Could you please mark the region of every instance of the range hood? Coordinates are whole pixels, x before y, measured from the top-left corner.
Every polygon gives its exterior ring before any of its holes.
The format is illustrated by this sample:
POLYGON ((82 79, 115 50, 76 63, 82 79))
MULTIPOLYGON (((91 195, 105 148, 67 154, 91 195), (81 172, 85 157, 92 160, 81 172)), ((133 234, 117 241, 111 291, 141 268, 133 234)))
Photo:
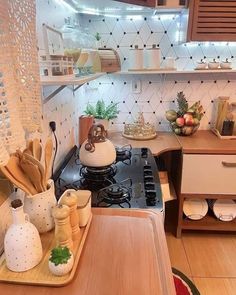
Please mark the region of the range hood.
POLYGON ((146 16, 155 15, 159 13, 165 13, 178 12, 183 10, 187 5, 188 0, 156 0, 156 7, 151 8, 149 7, 141 6, 130 4, 125 3, 112 0, 63 0, 72 7, 75 12, 86 14, 97 15, 114 16, 114 17, 126 15, 144 15, 146 16))

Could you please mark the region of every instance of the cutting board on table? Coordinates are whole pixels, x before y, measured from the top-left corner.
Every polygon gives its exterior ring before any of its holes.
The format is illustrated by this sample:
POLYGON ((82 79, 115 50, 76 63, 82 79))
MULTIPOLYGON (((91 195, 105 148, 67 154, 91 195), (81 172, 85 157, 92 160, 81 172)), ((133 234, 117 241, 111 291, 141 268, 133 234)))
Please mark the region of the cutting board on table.
MULTIPOLYGON (((132 295, 143 294, 176 295, 174 284, 164 231, 163 222, 163 215, 159 212, 147 210, 100 208, 92 208, 93 217, 73 281, 66 286, 58 288, 51 288, 43 286, 39 288, 32 286, 24 286, 22 295, 40 295, 44 294, 57 295, 64 295, 68 294, 73 295, 88 295, 92 294, 111 295, 116 295, 127 294, 132 295)), ((12 284, 0 284, 0 289, 3 294, 10 294, 16 290, 12 284)))

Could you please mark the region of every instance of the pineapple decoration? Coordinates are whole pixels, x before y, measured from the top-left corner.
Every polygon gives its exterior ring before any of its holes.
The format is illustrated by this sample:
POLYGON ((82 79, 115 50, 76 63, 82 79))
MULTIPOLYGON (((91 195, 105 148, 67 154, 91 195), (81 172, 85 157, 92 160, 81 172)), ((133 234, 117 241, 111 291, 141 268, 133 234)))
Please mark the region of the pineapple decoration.
POLYGON ((190 135, 196 132, 200 125, 200 121, 204 114, 202 104, 201 106, 200 101, 195 102, 190 108, 188 105, 188 103, 185 96, 183 92, 179 92, 178 94, 177 92, 177 99, 178 109, 177 111, 173 110, 170 110, 166 112, 166 117, 169 122, 170 122, 172 130, 173 130, 176 135, 190 135))

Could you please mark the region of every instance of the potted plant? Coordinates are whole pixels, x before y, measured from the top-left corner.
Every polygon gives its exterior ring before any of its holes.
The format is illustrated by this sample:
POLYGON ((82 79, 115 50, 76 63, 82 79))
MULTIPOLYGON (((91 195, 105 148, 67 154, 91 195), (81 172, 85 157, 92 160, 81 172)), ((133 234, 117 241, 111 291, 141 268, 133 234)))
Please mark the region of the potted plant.
POLYGON ((57 247, 56 247, 51 250, 51 254, 49 260, 49 268, 52 273, 57 276, 62 276, 68 273, 72 269, 74 262, 74 258, 72 253, 69 249, 68 247, 63 247, 59 246, 57 247))
POLYGON ((88 103, 86 108, 84 112, 85 112, 85 114, 93 116, 95 118, 95 122, 103 125, 106 131, 107 131, 109 125, 109 121, 112 119, 117 118, 117 116, 119 113, 118 107, 118 103, 113 103, 113 102, 106 106, 104 101, 102 100, 98 100, 95 106, 92 105, 88 103))

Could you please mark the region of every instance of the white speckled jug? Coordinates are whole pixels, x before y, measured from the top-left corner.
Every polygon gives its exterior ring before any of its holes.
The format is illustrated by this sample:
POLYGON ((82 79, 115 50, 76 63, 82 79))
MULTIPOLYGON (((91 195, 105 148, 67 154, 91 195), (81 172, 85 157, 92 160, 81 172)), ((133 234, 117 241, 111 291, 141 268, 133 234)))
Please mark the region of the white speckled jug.
POLYGON ((48 232, 49 231, 54 228, 55 222, 54 224, 54 220, 52 216, 52 209, 57 203, 57 201, 55 195, 54 184, 53 180, 49 180, 48 183, 48 190, 37 194, 32 196, 28 196, 26 195, 24 202, 24 211, 29 215, 30 219, 31 222, 35 225, 39 232, 40 233, 48 232))
POLYGON ((34 267, 39 263, 42 258, 42 246, 39 234, 36 228, 33 224, 29 222, 29 218, 27 214, 25 214, 23 210, 23 206, 20 200, 15 200, 20 202, 20 206, 16 208, 11 207, 12 211, 13 220, 13 224, 8 229, 4 239, 4 247, 6 262, 7 267, 12 271, 17 272, 22 272, 30 269, 34 267))

